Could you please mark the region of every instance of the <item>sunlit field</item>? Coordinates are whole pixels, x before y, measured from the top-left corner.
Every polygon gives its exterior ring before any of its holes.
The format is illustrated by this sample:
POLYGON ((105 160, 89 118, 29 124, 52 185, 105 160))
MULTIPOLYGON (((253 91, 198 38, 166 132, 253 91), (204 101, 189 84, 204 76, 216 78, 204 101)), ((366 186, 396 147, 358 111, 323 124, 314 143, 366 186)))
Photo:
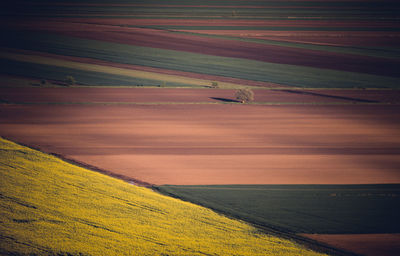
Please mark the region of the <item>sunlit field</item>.
POLYGON ((161 195, 146 188, 138 187, 122 181, 72 165, 49 155, 0 139, 0 242, 1 254, 58 255, 322 255, 303 248, 293 242, 263 234, 247 224, 227 218, 202 207, 161 195))

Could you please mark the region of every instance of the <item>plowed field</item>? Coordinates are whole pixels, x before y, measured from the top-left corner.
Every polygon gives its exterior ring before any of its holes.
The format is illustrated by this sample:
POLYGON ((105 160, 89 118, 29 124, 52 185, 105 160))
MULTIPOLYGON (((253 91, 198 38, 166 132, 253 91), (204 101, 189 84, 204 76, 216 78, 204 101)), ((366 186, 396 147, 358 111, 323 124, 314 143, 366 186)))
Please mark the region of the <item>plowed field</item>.
POLYGON ((290 105, 271 106, 211 105, 152 105, 148 106, 132 105, 90 105, 3 105, 0 112, 1 134, 17 141, 38 147, 48 152, 54 152, 92 165, 154 184, 338 184, 393 183, 400 182, 400 153, 399 114, 397 105, 362 105, 314 106, 290 105))
MULTIPOLYGON (((190 103, 211 102, 218 103, 235 101, 234 95, 236 90, 200 89, 184 89, 142 88, 54 88, 24 88, 0 87, 0 99, 7 102, 14 103, 121 103, 143 103, 172 102, 190 103)), ((282 89, 270 90, 260 89, 255 91, 255 102, 259 103, 292 104, 307 103, 327 104, 376 103, 400 103, 400 90, 300 90, 282 89)))
POLYGON ((358 234, 344 235, 340 234, 334 235, 326 235, 308 234, 307 237, 314 239, 321 242, 329 244, 338 248, 344 248, 363 255, 368 256, 396 256, 400 251, 400 234, 358 234))

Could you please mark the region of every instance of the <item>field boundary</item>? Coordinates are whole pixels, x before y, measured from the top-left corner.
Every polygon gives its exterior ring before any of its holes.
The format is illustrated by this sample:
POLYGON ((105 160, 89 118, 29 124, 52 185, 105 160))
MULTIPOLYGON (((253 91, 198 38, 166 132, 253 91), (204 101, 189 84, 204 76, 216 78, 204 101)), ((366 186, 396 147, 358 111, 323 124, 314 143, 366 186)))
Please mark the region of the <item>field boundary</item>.
POLYGON ((143 187, 152 188, 153 184, 143 181, 129 177, 125 175, 118 174, 111 171, 107 170, 85 163, 76 160, 65 156, 64 155, 52 152, 47 152, 36 146, 19 142, 14 139, 6 137, 7 136, 0 136, 0 138, 11 141, 19 145, 33 149, 45 154, 51 155, 56 157, 70 164, 71 164, 96 172, 104 174, 108 176, 122 180, 127 182, 132 185, 135 185, 143 187))
POLYGON ((11 102, 7 100, 2 100, 0 97, 0 104, 15 105, 213 105, 224 104, 247 105, 260 105, 270 106, 293 105, 349 105, 400 105, 400 103, 382 102, 250 102, 246 103, 234 102, 180 102, 11 102))
POLYGON ((287 230, 280 229, 279 227, 263 225, 255 222, 251 222, 245 219, 211 207, 202 204, 194 201, 190 201, 171 193, 161 191, 158 186, 147 182, 136 179, 123 175, 117 174, 111 171, 107 170, 69 158, 63 155, 52 152, 46 152, 36 146, 22 143, 6 136, 0 136, 0 138, 8 140, 20 145, 36 150, 40 152, 54 156, 68 163, 115 178, 128 182, 129 184, 148 188, 158 193, 187 202, 189 202, 204 207, 224 216, 231 219, 242 221, 254 227, 263 233, 291 240, 305 247, 317 252, 326 253, 333 256, 362 256, 362 255, 354 253, 341 249, 336 248, 324 243, 305 237, 298 235, 287 230))
POLYGON ((252 221, 250 221, 245 218, 231 214, 222 210, 217 209, 203 204, 194 200, 192 201, 184 198, 172 193, 160 189, 160 186, 154 185, 151 186, 152 190, 164 195, 165 195, 187 202, 193 203, 212 210, 217 213, 232 219, 239 220, 247 223, 253 226, 262 232, 268 234, 291 240, 308 248, 315 251, 335 256, 363 256, 343 249, 336 248, 330 245, 302 236, 285 229, 274 226, 269 226, 252 221))

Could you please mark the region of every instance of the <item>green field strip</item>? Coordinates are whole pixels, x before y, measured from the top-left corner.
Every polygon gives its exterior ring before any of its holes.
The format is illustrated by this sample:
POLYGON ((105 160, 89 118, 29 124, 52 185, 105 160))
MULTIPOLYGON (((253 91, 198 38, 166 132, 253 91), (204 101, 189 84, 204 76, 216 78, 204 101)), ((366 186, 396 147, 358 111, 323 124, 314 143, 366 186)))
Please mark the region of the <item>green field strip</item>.
POLYGON ((139 187, 117 179, 70 164, 55 157, 11 142, 0 138, 0 255, 67 255, 71 256, 94 255, 232 255, 281 255, 286 256, 305 255, 309 256, 326 255, 311 251, 291 241, 267 235, 247 224, 224 217, 208 209, 158 194, 147 188, 139 187))
POLYGON ((320 88, 352 88, 356 87, 377 88, 400 88, 399 78, 358 73, 291 65, 279 64, 236 58, 223 57, 147 47, 143 47, 70 37, 52 34, 40 33, 5 33, 5 39, 1 42, 2 46, 38 51, 43 51, 55 54, 81 57, 85 57, 113 62, 167 69, 236 78, 258 81, 269 82, 292 86, 320 88))
POLYGON ((168 185, 156 187, 160 192, 202 205, 231 216, 243 219, 249 222, 287 232, 302 233, 345 234, 384 233, 400 233, 400 222, 398 218, 398 213, 400 209, 400 184, 387 184, 385 185, 242 185, 178 186, 168 185))
POLYGON ((78 84, 90 86, 90 85, 117 86, 125 85, 126 86, 163 86, 180 87, 191 86, 185 84, 170 82, 163 84, 164 81, 153 79, 155 80, 149 79, 137 78, 129 76, 118 75, 102 72, 98 72, 51 65, 47 65, 13 60, 0 58, 0 65, 2 68, 1 73, 10 75, 14 75, 42 79, 50 79, 60 81, 64 81, 67 76, 73 76, 76 80, 78 84))
MULTIPOLYGON (((248 38, 237 36, 206 34, 200 31, 204 29, 195 29, 184 26, 180 26, 183 28, 168 28, 164 26, 160 26, 156 25, 152 26, 139 26, 122 24, 120 25, 109 25, 107 26, 142 28, 148 28, 164 30, 170 33, 181 34, 194 35, 209 38, 214 38, 256 43, 288 47, 294 48, 314 50, 331 52, 366 56, 382 58, 396 59, 400 58, 400 48, 371 46, 370 47, 362 46, 344 46, 322 45, 316 43, 290 42, 284 41, 252 38, 248 38), (178 30, 195 30, 199 30, 199 32, 192 31, 188 32, 178 30), (174 31, 175 29, 179 31, 174 31)), ((223 30, 227 27, 210 26, 210 30, 223 30)), ((251 30, 266 30, 261 27, 251 27, 251 30)), ((242 27, 235 26, 233 30, 242 30, 242 27)), ((367 27, 361 31, 370 31, 367 27)), ((280 31, 279 27, 271 28, 280 31)), ((322 27, 319 31, 325 31, 322 27)), ((400 26, 396 29, 400 30, 400 26)), ((345 30, 337 30, 340 31, 347 31, 345 30)))
MULTIPOLYGON (((144 26, 122 25, 110 25, 108 26, 125 27, 135 27, 139 28, 141 27, 157 29, 168 31, 170 33, 181 34, 194 35, 209 38, 213 38, 233 40, 237 41, 257 43, 295 48, 313 50, 323 51, 347 54, 354 54, 358 55, 382 58, 396 59, 400 58, 400 48, 384 47, 379 47, 375 46, 371 47, 359 46, 339 46, 321 45, 310 43, 305 43, 289 42, 276 40, 272 40, 252 38, 246 38, 238 36, 217 35, 201 33, 201 28, 199 32, 172 31, 175 28, 165 28, 161 26, 153 25, 155 26, 144 26)), ((226 27, 218 27, 212 26, 209 30, 216 30, 223 29, 226 27)), ((184 26, 182 26, 181 30, 192 30, 192 28, 187 28, 184 26)), ((255 30, 263 30, 262 28, 258 27, 251 27, 255 30)), ((237 30, 241 30, 241 27, 235 27, 237 30)), ((278 26, 276 31, 280 31, 278 26)), ((366 27, 365 30, 369 31, 366 27)))
POLYGON ((305 43, 289 42, 276 40, 272 40, 252 38, 245 38, 237 36, 217 35, 208 34, 192 32, 176 31, 170 31, 170 33, 185 34, 193 35, 211 38, 216 38, 256 43, 280 46, 303 49, 331 52, 366 56, 383 58, 396 59, 400 58, 400 48, 380 47, 346 46, 335 46, 321 45, 310 43, 305 43))
MULTIPOLYGON (((16 53, 14 49, 5 49, 2 53, 0 50, 0 58, 31 64, 37 68, 37 65, 52 66, 60 68, 66 68, 70 70, 88 71, 89 74, 94 72, 96 73, 115 75, 129 79, 131 83, 135 83, 137 87, 153 86, 168 88, 166 87, 186 88, 190 87, 196 88, 201 87, 206 88, 210 88, 211 81, 205 78, 192 78, 181 75, 168 74, 134 69, 135 68, 130 68, 114 66, 115 63, 107 63, 95 64, 86 62, 74 61, 61 58, 64 56, 57 56, 53 57, 45 56, 41 56, 41 53, 32 53, 26 54, 16 53)), ((228 89, 234 89, 243 88, 244 86, 238 83, 235 83, 222 81, 217 85, 221 88, 228 89)), ((8 69, 11 74, 16 71, 8 67, 8 69)), ((214 80, 214 76, 210 79, 214 80)), ((218 77, 216 78, 218 82, 218 77)))

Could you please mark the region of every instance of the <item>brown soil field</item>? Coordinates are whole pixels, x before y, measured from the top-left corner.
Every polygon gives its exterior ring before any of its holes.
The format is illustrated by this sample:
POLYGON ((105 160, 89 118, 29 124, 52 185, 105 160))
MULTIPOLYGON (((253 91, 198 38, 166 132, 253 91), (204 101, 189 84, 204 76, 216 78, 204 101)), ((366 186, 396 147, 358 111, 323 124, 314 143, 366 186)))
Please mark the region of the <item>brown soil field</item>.
MULTIPOLYGON (((148 26, 161 25, 165 26, 172 25, 197 26, 215 26, 219 27, 224 26, 233 26, 270 27, 316 27, 320 28, 329 27, 327 28, 336 27, 341 27, 345 28, 350 27, 377 28, 392 28, 399 27, 398 23, 381 20, 350 20, 346 21, 338 20, 311 20, 246 20, 224 19, 226 20, 216 19, 159 19, 132 19, 122 18, 120 19, 116 18, 112 19, 96 18, 68 18, 68 22, 86 23, 91 24, 114 25, 119 26, 123 25, 138 26, 148 26)), ((65 17, 64 19, 48 19, 54 22, 65 21, 65 17)))
POLYGON ((296 48, 247 42, 213 38, 208 38, 194 35, 178 34, 160 30, 153 29, 133 28, 104 25, 66 22, 55 22, 51 23, 42 21, 32 22, 21 22, 17 25, 29 29, 51 31, 70 36, 85 38, 90 39, 148 47, 182 51, 226 57, 242 58, 274 63, 295 65, 338 70, 396 77, 400 76, 397 68, 400 64, 400 60, 357 55, 345 54, 296 48))
POLYGON ((256 101, 264 102, 274 101, 274 99, 278 99, 282 102, 293 102, 295 99, 298 102, 337 102, 350 103, 348 102, 359 103, 391 103, 395 104, 400 103, 400 90, 371 89, 332 89, 322 89, 320 90, 316 89, 312 90, 308 89, 302 89, 298 90, 289 88, 289 89, 266 90, 268 91, 261 90, 256 90, 256 101))
POLYGON ((302 92, 306 94, 317 95, 321 97, 325 97, 328 99, 343 99, 343 100, 347 99, 351 101, 353 99, 360 102, 367 102, 369 101, 379 103, 400 103, 400 90, 382 90, 376 89, 378 90, 372 89, 374 90, 365 89, 367 90, 309 90, 299 91, 300 93, 302 92))
MULTIPOLYGON (((105 3, 54 3, 55 5, 70 6, 115 6, 126 7, 130 6, 137 7, 167 7, 184 8, 186 7, 193 8, 247 8, 276 8, 282 9, 289 8, 313 9, 317 8, 319 9, 324 8, 328 8, 330 7, 317 6, 319 7, 309 6, 304 6, 304 7, 296 5, 290 6, 287 5, 283 6, 271 6, 249 5, 194 5, 172 4, 144 4, 146 3, 138 4, 126 3, 122 4, 116 3, 109 4, 105 3)), ((293 3, 300 0, 292 0, 293 3)), ((342 7, 338 6, 337 8, 345 8, 347 7, 342 7)), ((354 3, 361 0, 353 1, 354 3)), ((337 3, 341 1, 336 0, 337 3)), ((42 3, 38 3, 39 6, 42 3)))
POLYGON ((224 104, 212 105, 13 105, 2 104, 0 110, 0 135, 25 144, 32 146, 129 177, 155 184, 343 184, 400 183, 400 118, 399 105, 347 105, 325 106, 286 105, 274 106, 224 104))
MULTIPOLYGON (((83 88, 76 87, 68 88, 46 88, 36 87, 26 88, 0 87, 0 100, 13 103, 99 103, 103 102, 116 103, 181 102, 191 103, 210 102, 220 103, 234 101, 235 90, 203 89, 141 88, 91 88, 87 87, 83 88)), ((356 103, 400 103, 400 90, 297 90, 293 89, 271 90, 259 89, 261 90, 253 90, 255 94, 255 102, 262 103, 274 103, 278 104, 295 103, 356 103)))
POLYGON ((97 103, 101 102, 118 103, 135 103, 158 102, 191 102, 195 103, 202 102, 215 102, 233 99, 235 91, 231 90, 201 89, 171 89, 149 88, 88 88, 24 88, 22 94, 20 88, 12 88, 0 88, 0 99, 15 103, 43 103, 47 102, 60 103, 66 103, 70 102, 81 103, 97 103))
POLYGON ((355 252, 355 253, 367 256, 398 256, 400 253, 400 234, 353 234, 345 235, 337 234, 333 235, 317 234, 305 234, 306 237, 328 244, 337 248, 346 249, 344 250, 355 252))

